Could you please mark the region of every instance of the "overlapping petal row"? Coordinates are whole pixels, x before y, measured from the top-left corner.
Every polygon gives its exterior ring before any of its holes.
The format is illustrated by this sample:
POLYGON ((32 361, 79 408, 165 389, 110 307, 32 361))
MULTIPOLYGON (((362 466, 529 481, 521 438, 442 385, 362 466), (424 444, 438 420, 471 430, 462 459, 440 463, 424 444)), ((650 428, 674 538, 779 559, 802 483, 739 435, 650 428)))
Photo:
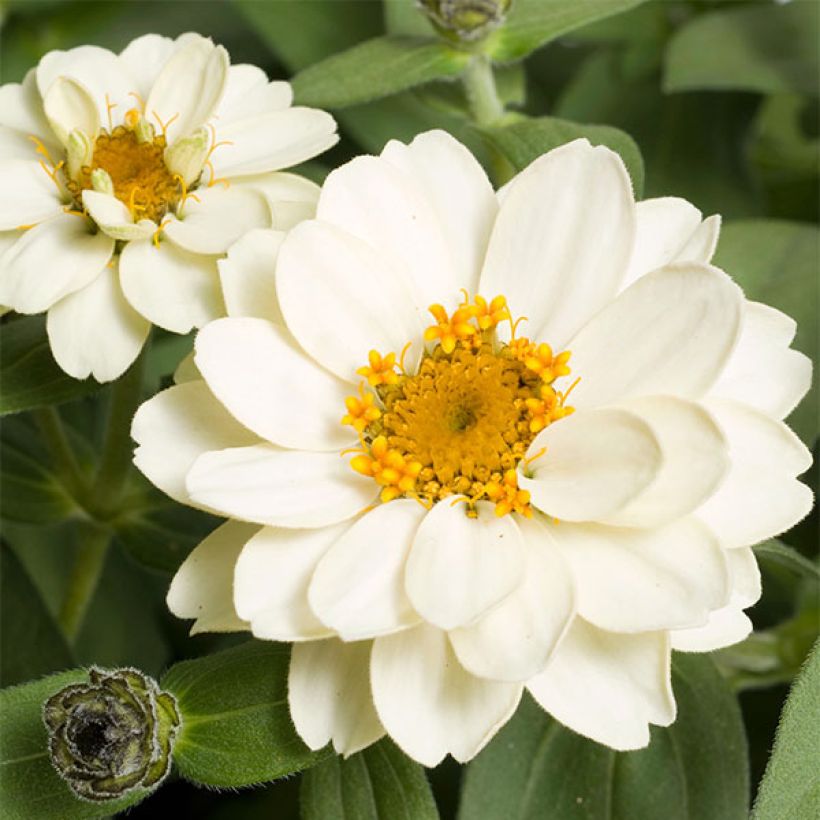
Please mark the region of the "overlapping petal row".
POLYGON ((217 262, 231 244, 254 228, 284 230, 314 213, 318 189, 311 181, 282 171, 325 150, 337 141, 334 119, 323 111, 293 106, 289 83, 269 82, 263 71, 250 65, 230 65, 227 51, 197 34, 184 34, 175 40, 149 34, 131 42, 119 55, 93 45, 48 53, 21 83, 0 86, 0 303, 23 313, 48 312, 48 332, 53 353, 61 367, 72 376, 107 381, 118 377, 138 355, 152 324, 183 334, 226 313, 217 262))
POLYGON ((773 308, 749 302, 726 274, 710 264, 720 224, 678 198, 635 201, 618 155, 580 140, 540 157, 496 194, 472 154, 443 132, 428 132, 407 145, 391 141, 379 157, 360 157, 329 174, 314 218, 293 228, 285 240, 267 230, 253 233, 232 247, 222 269, 229 315, 204 327, 178 384, 146 402, 135 417, 136 465, 171 497, 231 519, 205 540, 179 568, 167 600, 177 616, 196 619, 193 631, 251 630, 258 638, 294 642, 289 698, 296 727, 309 745, 352 753, 387 733, 414 759, 433 766, 448 753, 460 761, 473 757, 514 711, 525 687, 549 713, 576 731, 619 750, 646 745, 650 724, 669 725, 676 715, 670 680, 670 650, 706 651, 741 640, 751 628, 744 610, 760 597, 760 578, 750 545, 788 529, 811 509, 812 493, 796 477, 809 467, 810 454, 782 421, 806 393, 811 377, 809 360, 790 348, 794 322, 773 308), (348 450, 361 445, 354 429, 339 422, 371 351, 406 353, 408 373, 432 348, 424 339, 430 304, 456 310, 464 291, 489 299, 503 293, 512 316, 527 316, 527 338, 571 353, 574 411, 538 432, 516 469, 517 485, 528 492, 534 515, 496 514, 490 502, 452 503, 421 504, 412 494, 379 504, 379 484, 350 468, 348 450))

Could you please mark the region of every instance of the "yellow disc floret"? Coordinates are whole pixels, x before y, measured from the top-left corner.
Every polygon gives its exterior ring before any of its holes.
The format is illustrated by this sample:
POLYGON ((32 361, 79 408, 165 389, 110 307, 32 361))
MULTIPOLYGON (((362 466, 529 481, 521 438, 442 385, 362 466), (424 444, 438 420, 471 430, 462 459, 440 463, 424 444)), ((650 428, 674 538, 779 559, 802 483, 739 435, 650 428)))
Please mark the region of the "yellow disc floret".
POLYGON ((518 338, 505 343, 496 338, 496 326, 507 320, 514 326, 503 295, 488 301, 477 295, 471 304, 466 292, 464 301, 450 315, 441 304, 429 307, 436 322, 425 331, 425 340, 434 344, 425 351, 415 373, 408 373, 392 352, 384 356, 371 350, 368 365, 356 371, 366 378, 372 392, 362 383, 358 395, 346 398, 347 413, 341 421, 356 429, 361 443, 350 463, 353 470, 375 479, 382 487, 380 499, 383 503, 402 496, 414 498, 429 507, 449 496, 459 496, 467 500, 468 514, 475 515, 475 503, 483 498, 494 503, 497 516, 513 512, 530 517, 529 494, 518 487, 516 469, 537 433, 574 410, 564 404, 568 395, 550 386, 554 380, 569 373, 569 351, 554 355, 549 346, 518 338))

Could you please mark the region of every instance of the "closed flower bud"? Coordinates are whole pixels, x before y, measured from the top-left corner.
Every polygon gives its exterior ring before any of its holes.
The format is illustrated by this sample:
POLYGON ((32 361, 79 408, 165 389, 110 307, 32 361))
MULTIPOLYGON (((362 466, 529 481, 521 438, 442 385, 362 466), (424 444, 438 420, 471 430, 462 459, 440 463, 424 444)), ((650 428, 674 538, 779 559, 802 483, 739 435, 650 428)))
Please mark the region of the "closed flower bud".
POLYGON ((49 750, 53 766, 78 797, 92 801, 102 801, 121 796, 133 790, 156 786, 170 772, 173 743, 181 722, 173 695, 160 691, 154 680, 133 669, 128 668, 107 672, 93 667, 89 673, 90 683, 67 686, 45 701, 43 718, 49 733, 49 750))
POLYGON ((417 0, 419 8, 429 17, 437 29, 446 37, 464 42, 473 42, 482 38, 502 22, 511 6, 512 0, 417 0))
POLYGON ((103 168, 97 168, 92 171, 90 176, 93 190, 102 193, 114 196, 114 185, 110 175, 103 168))
POLYGON ((200 128, 190 135, 177 141, 172 145, 165 149, 164 156, 166 166, 171 173, 182 178, 186 186, 195 182, 201 173, 209 151, 209 137, 206 128, 200 128))

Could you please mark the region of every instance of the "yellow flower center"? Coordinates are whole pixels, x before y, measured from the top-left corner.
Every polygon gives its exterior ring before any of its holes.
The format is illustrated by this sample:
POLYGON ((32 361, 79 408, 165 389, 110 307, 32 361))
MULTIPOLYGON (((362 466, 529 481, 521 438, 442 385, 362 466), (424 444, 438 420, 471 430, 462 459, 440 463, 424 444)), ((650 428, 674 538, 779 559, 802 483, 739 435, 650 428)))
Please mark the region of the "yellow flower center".
POLYGON ((105 171, 113 184, 113 195, 128 207, 135 221, 147 219, 157 222, 184 197, 186 191, 179 176, 171 173, 164 161, 166 142, 165 133, 156 135, 154 129, 142 118, 137 110, 131 110, 126 116, 124 125, 117 126, 110 131, 102 129, 94 142, 92 159, 89 165, 83 165, 74 179, 69 179, 66 184, 75 199, 78 208, 82 208, 82 191, 93 189, 92 174, 99 169, 105 171))
POLYGON ((353 426, 360 437, 360 446, 350 464, 355 471, 374 478, 382 487, 380 499, 383 503, 402 496, 415 498, 428 507, 454 494, 467 498, 468 513, 474 514, 474 503, 483 498, 494 502, 497 516, 515 512, 530 517, 529 493, 518 488, 516 469, 536 435, 550 424, 574 411, 564 404, 570 390, 562 393, 551 386, 555 379, 569 374, 569 351, 553 356, 551 348, 514 336, 514 328, 504 297, 498 296, 488 304, 480 295, 471 303, 465 293, 465 300, 450 316, 440 304, 429 307, 436 322, 425 331, 425 340, 435 343, 423 355, 415 373, 405 372, 402 357, 370 351, 369 364, 356 371, 368 380, 360 386, 359 396, 346 399, 347 413, 341 422, 353 426), (496 326, 508 320, 513 328, 513 338, 504 344, 497 339, 496 326))

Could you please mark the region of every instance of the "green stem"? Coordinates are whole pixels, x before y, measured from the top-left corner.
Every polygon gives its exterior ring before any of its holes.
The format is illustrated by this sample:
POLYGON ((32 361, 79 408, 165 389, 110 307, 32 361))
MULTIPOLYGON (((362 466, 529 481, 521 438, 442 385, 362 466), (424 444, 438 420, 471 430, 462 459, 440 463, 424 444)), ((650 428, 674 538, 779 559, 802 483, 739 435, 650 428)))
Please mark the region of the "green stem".
POLYGON ((107 528, 94 524, 87 523, 78 526, 79 545, 69 579, 65 597, 62 603, 58 618, 64 633, 71 643, 76 639, 97 586, 104 566, 111 535, 107 528))
POLYGON ((83 490, 84 478, 79 463, 66 435, 59 412, 52 406, 36 409, 33 413, 54 465, 70 492, 75 495, 83 490))
POLYGON ((69 640, 73 641, 79 632, 102 573, 111 539, 111 529, 104 523, 115 514, 122 497, 130 468, 132 448, 130 433, 131 420, 141 397, 144 355, 113 385, 103 453, 92 487, 86 492, 85 507, 96 521, 78 523, 79 541, 64 600, 59 615, 59 622, 69 640))
POLYGON ((103 454, 91 491, 90 505, 99 518, 108 518, 114 511, 123 491, 130 467, 133 447, 130 435, 131 421, 141 398, 143 367, 145 357, 143 353, 130 368, 113 386, 103 454))
POLYGON ((487 55, 476 53, 468 64, 462 76, 464 86, 472 118, 478 126, 491 126, 497 123, 504 114, 504 106, 498 95, 491 61, 487 55))

